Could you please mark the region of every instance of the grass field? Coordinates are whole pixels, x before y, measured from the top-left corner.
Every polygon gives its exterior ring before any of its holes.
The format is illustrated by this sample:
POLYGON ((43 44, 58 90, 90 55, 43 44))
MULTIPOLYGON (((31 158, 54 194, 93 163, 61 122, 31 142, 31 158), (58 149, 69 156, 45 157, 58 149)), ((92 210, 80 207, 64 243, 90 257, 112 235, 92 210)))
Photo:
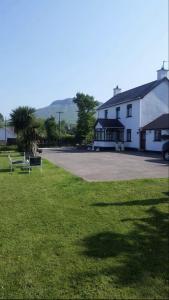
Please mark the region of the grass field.
POLYGON ((168 211, 168 179, 157 179, 96 183, 88 183, 45 161, 42 175, 37 168, 29 175, 18 169, 14 171, 11 176, 6 168, 9 162, 3 153, 0 157, 0 292, 0 299, 43 299, 81 299, 168 299, 168 293, 167 271, 168 267, 168 234, 169 228, 167 223, 168 211))

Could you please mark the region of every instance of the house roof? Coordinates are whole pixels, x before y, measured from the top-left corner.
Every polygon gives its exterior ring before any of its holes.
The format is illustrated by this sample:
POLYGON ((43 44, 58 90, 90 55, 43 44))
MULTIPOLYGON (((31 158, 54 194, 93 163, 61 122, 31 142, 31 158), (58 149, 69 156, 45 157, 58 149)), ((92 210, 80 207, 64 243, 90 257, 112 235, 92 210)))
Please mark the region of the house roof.
POLYGON ((99 122, 100 124, 103 128, 124 128, 123 124, 117 119, 97 119, 96 124, 95 122, 95 127, 99 122))
POLYGON ((164 78, 160 80, 156 80, 152 82, 142 85, 126 91, 120 93, 116 95, 103 104, 98 108, 98 110, 103 109, 105 109, 112 106, 129 101, 138 100, 136 99, 141 99, 153 89, 157 86, 162 82, 166 80, 169 81, 166 76, 164 78))
POLYGON ((144 125, 143 130, 148 130, 163 129, 169 129, 169 112, 168 114, 164 114, 154 120, 145 126, 144 125))

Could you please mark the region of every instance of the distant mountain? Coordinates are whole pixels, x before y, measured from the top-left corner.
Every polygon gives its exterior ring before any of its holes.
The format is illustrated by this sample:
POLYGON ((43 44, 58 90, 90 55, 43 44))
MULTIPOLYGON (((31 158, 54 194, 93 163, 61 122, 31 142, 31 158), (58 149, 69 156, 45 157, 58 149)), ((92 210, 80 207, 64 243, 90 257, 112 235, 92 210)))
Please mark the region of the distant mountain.
MULTIPOLYGON (((53 115, 58 122, 58 113, 56 112, 63 112, 63 114, 61 114, 61 120, 65 120, 67 123, 71 124, 75 124, 77 120, 77 107, 75 103, 73 102, 73 98, 66 98, 68 99, 61 100, 57 100, 53 101, 50 105, 36 110, 35 115, 40 118, 44 118, 45 119, 53 115)), ((102 104, 101 102, 100 105, 102 104)))

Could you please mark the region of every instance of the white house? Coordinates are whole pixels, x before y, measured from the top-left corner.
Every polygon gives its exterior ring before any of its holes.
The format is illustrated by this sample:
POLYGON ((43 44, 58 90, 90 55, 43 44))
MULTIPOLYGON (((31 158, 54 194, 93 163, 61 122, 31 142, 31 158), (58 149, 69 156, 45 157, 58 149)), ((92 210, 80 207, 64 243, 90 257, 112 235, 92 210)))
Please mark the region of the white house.
POLYGON ((16 135, 14 131, 14 128, 12 127, 2 127, 4 128, 0 128, 0 142, 1 144, 5 144, 9 139, 16 139, 16 135))
POLYGON ((168 71, 163 67, 157 71, 157 80, 123 92, 121 90, 118 86, 114 89, 114 96, 98 108, 98 118, 95 124, 95 128, 94 149, 111 148, 115 148, 120 142, 125 148, 129 148, 141 150, 160 151, 162 147, 163 141, 161 139, 161 134, 169 134, 169 86, 168 71), (145 126, 154 121, 165 114, 165 126, 163 126, 164 121, 162 117, 158 120, 158 126, 151 128, 145 126))
POLYGON ((146 132, 146 150, 161 151, 162 145, 162 144, 166 142, 166 139, 169 140, 169 112, 168 114, 164 114, 157 118, 156 119, 145 126, 143 128, 146 132))

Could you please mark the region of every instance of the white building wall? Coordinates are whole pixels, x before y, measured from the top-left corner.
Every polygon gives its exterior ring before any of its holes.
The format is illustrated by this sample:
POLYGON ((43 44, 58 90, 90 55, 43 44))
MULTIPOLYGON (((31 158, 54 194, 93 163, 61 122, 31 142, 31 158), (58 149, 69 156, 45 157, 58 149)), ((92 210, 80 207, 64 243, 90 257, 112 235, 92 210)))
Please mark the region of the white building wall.
MULTIPOLYGON (((125 147, 136 148, 140 149, 139 148, 140 144, 139 132, 140 124, 140 100, 136 100, 134 101, 128 102, 107 108, 108 112, 108 119, 116 119, 116 108, 119 107, 120 107, 120 117, 119 121, 125 126, 124 138, 125 142, 125 147), (126 132, 127 134, 127 129, 131 129, 132 131, 132 140, 131 142, 127 142, 127 137, 126 132), (127 117, 127 106, 128 104, 132 104, 132 117, 127 117)), ((105 109, 98 111, 98 118, 104 118, 104 113, 105 109)))
POLYGON ((94 142, 93 144, 96 149, 98 147, 103 148, 115 148, 115 142, 110 142, 98 141, 94 141, 94 142))
POLYGON ((14 129, 11 127, 7 127, 6 129, 6 133, 5 132, 5 128, 0 128, 0 139, 1 141, 5 141, 5 135, 6 135, 6 139, 11 138, 16 138, 16 134, 14 133, 14 129))
MULTIPOLYGON (((165 142, 166 144, 166 141, 154 141, 154 130, 147 130, 146 133, 146 150, 151 151, 162 151, 162 147, 165 142)), ((162 134, 169 134, 169 130, 162 130, 162 134)))
POLYGON ((95 125, 95 129, 102 129, 102 127, 99 122, 98 122, 96 126, 95 125))
POLYGON ((169 83, 167 80, 163 82, 158 86, 156 87, 141 100, 141 118, 140 127, 142 127, 153 121, 155 119, 161 115, 167 113, 169 113, 169 83))
MULTIPOLYGON (((116 119, 116 108, 120 106, 120 117, 119 121, 125 126, 125 147, 135 148, 140 149, 140 141, 139 128, 143 127, 161 115, 165 113, 169 113, 169 81, 165 80, 158 86, 156 87, 142 99, 128 102, 107 108, 108 112, 108 118, 116 119), (132 104, 132 118, 126 118, 127 108, 127 104, 132 104), (127 129, 132 129, 132 142, 126 142, 126 135, 127 129)), ((151 133, 147 131, 146 134, 146 150, 157 151, 161 151, 162 146, 165 141, 158 142, 154 141, 154 132, 152 131, 151 133)), ((105 118, 105 112, 104 114, 105 109, 103 109, 98 111, 98 118, 105 118)))

